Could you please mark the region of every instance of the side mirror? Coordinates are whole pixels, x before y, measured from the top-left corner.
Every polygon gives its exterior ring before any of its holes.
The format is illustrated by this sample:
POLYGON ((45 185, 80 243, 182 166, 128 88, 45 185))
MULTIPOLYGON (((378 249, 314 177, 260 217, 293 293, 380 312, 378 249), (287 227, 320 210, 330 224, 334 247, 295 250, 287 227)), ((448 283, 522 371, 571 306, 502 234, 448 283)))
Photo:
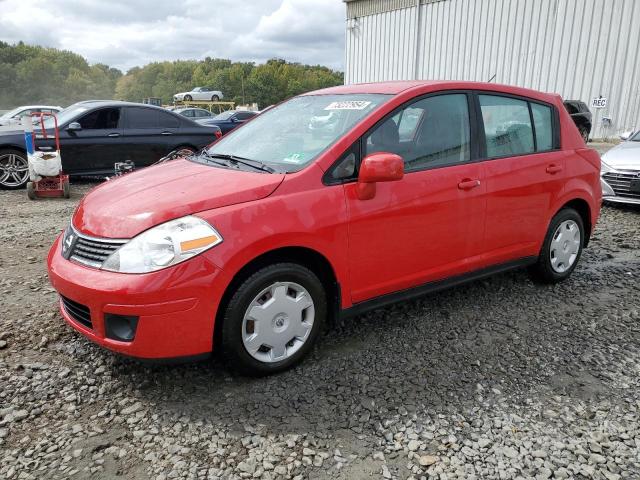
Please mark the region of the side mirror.
POLYGON ((82 127, 79 122, 72 122, 67 126, 66 130, 69 131, 77 131, 82 130, 82 127))
POLYGON ((358 177, 357 190, 357 195, 360 200, 367 200, 371 199, 376 195, 376 182, 385 182, 401 180, 404 175, 404 160, 398 155, 386 152, 381 152, 369 155, 362 160, 358 177))
POLYGON ((231 117, 230 120, 233 124, 234 123, 238 122, 238 119, 235 117, 231 117))

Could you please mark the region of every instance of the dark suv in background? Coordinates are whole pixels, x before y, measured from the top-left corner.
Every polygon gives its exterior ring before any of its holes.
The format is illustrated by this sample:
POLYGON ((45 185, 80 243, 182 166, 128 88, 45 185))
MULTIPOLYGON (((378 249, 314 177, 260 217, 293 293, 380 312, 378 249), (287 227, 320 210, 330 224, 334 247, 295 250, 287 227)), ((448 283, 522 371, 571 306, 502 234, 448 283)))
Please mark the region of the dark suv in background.
POLYGON ((589 136, 592 128, 592 114, 585 102, 578 100, 565 100, 564 105, 579 130, 586 144, 589 140, 589 136))

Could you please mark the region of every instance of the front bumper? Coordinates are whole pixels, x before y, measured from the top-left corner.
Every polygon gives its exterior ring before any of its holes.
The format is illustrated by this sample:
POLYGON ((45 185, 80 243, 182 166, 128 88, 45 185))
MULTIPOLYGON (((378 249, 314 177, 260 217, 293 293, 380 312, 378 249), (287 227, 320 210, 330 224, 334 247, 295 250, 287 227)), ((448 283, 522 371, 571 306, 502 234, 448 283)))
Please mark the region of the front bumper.
POLYGON ((603 178, 601 178, 602 196, 602 200, 606 202, 626 204, 635 205, 640 205, 640 198, 635 198, 616 194, 612 186, 603 178))
POLYGON ((110 350, 139 359, 156 360, 183 357, 198 357, 212 352, 215 315, 223 291, 216 291, 217 280, 222 274, 221 270, 201 255, 173 267, 147 274, 126 274, 110 272, 83 266, 63 258, 60 251, 61 236, 57 238, 48 254, 48 271, 51 284, 60 295, 73 302, 87 307, 90 313, 90 324, 86 325, 78 321, 60 301, 61 313, 67 323, 92 341, 110 350), (136 332, 132 341, 128 342, 107 338, 105 328, 105 314, 112 314, 138 317, 136 332))

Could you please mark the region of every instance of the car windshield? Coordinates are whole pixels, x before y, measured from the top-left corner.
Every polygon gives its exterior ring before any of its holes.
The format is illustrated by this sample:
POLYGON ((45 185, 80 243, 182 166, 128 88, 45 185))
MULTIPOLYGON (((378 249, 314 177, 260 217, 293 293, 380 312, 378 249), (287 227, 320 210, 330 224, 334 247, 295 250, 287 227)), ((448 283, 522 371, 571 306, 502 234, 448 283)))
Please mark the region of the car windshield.
POLYGON ((637 131, 630 139, 631 141, 640 142, 640 131, 637 131))
POLYGON ((390 98, 390 95, 376 94, 342 94, 340 95, 311 95, 296 97, 277 106, 257 116, 240 128, 234 130, 216 142, 208 150, 209 155, 230 155, 260 161, 274 168, 278 171, 293 172, 301 170, 342 136, 369 113, 390 98), (331 121, 317 120, 326 118, 332 113, 331 121))
MULTIPOLYGON (((59 127, 66 123, 76 118, 80 114, 89 110, 90 108, 85 104, 76 103, 57 113, 56 115, 59 127)), ((45 119, 44 124, 45 128, 49 129, 55 126, 53 118, 49 117, 45 119)))
POLYGON ((5 113, 1 116, 0 117, 2 119, 8 119, 12 118, 24 109, 23 107, 18 107, 5 113))

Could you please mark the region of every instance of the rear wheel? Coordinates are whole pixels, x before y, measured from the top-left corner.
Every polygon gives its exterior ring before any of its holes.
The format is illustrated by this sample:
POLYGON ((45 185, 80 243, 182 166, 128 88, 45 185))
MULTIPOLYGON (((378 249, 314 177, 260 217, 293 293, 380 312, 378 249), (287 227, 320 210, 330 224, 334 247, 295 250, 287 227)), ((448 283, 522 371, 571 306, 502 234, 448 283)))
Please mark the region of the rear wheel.
POLYGON ((211 97, 211 101, 214 102, 218 102, 220 99, 218 95, 214 95, 211 97))
POLYGON ((25 187, 29 179, 29 173, 27 157, 26 153, 16 150, 10 149, 0 150, 0 188, 5 189, 19 189, 25 187))
POLYGON ((285 370, 298 363, 309 351, 316 340, 327 315, 327 302, 324 287, 316 275, 306 267, 291 263, 280 263, 263 268, 246 279, 234 293, 226 309, 222 329, 222 347, 229 364, 243 373, 251 375, 264 375, 285 370))
POLYGON ((557 213, 551 222, 540 253, 537 263, 531 267, 530 272, 533 279, 541 283, 557 283, 569 277, 577 265, 582 252, 584 240, 584 228, 581 216, 574 209, 566 208, 557 213))

